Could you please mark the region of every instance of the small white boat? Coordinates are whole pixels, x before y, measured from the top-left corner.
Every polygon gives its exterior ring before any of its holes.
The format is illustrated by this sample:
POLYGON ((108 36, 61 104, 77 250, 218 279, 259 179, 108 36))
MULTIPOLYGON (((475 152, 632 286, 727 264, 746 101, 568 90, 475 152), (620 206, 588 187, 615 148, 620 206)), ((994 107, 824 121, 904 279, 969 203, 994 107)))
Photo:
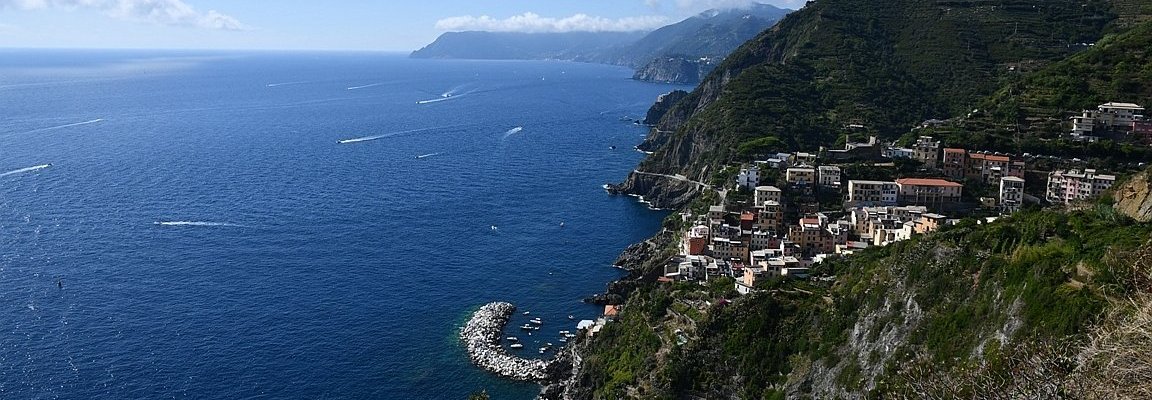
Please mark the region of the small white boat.
POLYGON ((573 315, 569 315, 568 318, 570 320, 575 320, 575 317, 573 315))
POLYGON ((569 333, 570 334, 565 334, 565 337, 568 338, 574 338, 578 335, 569 333))
POLYGON ((539 318, 535 318, 529 321, 531 323, 539 325, 542 324, 542 320, 539 318))
POLYGON ((548 342, 547 344, 546 342, 546 347, 550 347, 554 345, 550 342, 548 342))
POLYGON ((511 344, 509 347, 513 349, 519 349, 524 347, 524 345, 519 343, 513 343, 515 344, 511 344))
POLYGON ((528 324, 525 324, 520 327, 523 330, 531 330, 536 328, 528 324))
POLYGON ((562 343, 566 343, 568 339, 566 338, 561 338, 557 340, 562 343))
POLYGON ((524 310, 523 315, 529 315, 530 313, 529 311, 525 311, 524 310))
POLYGON ((511 337, 507 337, 506 340, 512 342, 517 342, 518 340, 518 338, 513 336, 509 336, 511 337))
POLYGON ((558 332, 560 333, 558 334, 565 335, 570 333, 570 331, 566 330, 562 330, 558 332))

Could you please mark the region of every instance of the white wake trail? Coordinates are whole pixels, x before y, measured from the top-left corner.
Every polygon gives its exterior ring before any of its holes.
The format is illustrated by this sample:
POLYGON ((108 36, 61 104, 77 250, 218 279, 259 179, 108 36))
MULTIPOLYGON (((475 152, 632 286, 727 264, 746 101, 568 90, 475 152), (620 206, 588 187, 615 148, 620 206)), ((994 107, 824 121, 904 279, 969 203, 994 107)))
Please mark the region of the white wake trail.
POLYGON ((52 164, 44 164, 40 165, 18 169, 3 173, 0 173, 0 177, 3 177, 18 174, 36 171, 48 168, 52 166, 52 164))
POLYGON ((357 90, 369 88, 384 85, 384 83, 375 83, 371 84, 363 85, 359 86, 355 86, 346 88, 346 90, 357 90))
POLYGON ((444 153, 432 153, 416 156, 416 159, 421 159, 429 157, 437 156, 442 154, 444 153))
POLYGON ((440 127, 422 128, 393 132, 377 135, 354 138, 339 140, 336 142, 339 144, 351 144, 372 141, 385 138, 406 134, 427 131, 445 129, 454 129, 470 125, 468 124, 461 124, 459 125, 453 125, 440 127))
POLYGON ((275 87, 293 85, 301 85, 299 84, 311 83, 308 81, 296 81, 292 82, 286 82, 267 84, 266 87, 275 87))
POLYGON ((26 134, 47 131, 55 130, 73 127, 86 125, 99 123, 105 120, 101 118, 93 120, 50 127, 36 129, 24 132, 22 133, 26 134))

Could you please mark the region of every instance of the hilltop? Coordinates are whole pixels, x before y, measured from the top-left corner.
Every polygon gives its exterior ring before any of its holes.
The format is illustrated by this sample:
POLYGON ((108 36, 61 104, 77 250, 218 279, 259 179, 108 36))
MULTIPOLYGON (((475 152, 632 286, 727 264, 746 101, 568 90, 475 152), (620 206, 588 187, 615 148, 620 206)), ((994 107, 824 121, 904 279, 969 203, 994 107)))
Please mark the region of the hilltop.
POLYGON ((790 11, 765 4, 755 4, 746 8, 720 9, 710 10, 651 32, 580 32, 558 33, 472 32, 449 32, 441 35, 436 41, 410 54, 413 58, 562 60, 599 63, 625 66, 639 70, 636 79, 680 83, 695 83, 721 60, 742 44, 774 24, 790 11), (678 61, 675 65, 668 65, 668 58, 678 61))

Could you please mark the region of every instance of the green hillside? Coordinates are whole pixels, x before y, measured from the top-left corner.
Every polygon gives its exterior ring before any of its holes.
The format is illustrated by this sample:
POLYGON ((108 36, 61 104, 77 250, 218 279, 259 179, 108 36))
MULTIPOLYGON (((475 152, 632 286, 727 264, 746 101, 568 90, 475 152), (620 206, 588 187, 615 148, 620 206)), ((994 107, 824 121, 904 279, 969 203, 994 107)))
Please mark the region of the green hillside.
POLYGON ((921 120, 965 114, 1009 81, 1014 74, 1036 70, 1081 49, 1076 44, 1096 42, 1115 23, 1117 15, 1109 1, 941 1, 903 0, 879 2, 862 0, 823 0, 810 3, 735 52, 708 77, 694 93, 669 112, 644 148, 656 152, 642 167, 659 172, 694 172, 732 160, 754 155, 752 150, 771 151, 771 146, 745 146, 740 154, 741 144, 767 137, 777 138, 780 148, 813 150, 822 145, 832 145, 849 124, 865 126, 866 131, 890 138, 899 137, 921 120))
POLYGON ((587 350, 577 392, 582 398, 849 398, 863 396, 882 398, 922 398, 929 394, 949 398, 1018 391, 1025 398, 1062 398, 1030 387, 1029 377, 1014 375, 1021 362, 1044 372, 1055 390, 1072 399, 1107 386, 1086 386, 1093 373, 1112 373, 1079 368, 1099 360, 1087 352, 1094 335, 1118 322, 1105 318, 1110 313, 1129 313, 1137 307, 1126 299, 1148 299, 1147 277, 1152 271, 1152 225, 1137 223, 1106 207, 1076 212, 1030 211, 981 227, 970 221, 935 234, 868 251, 848 259, 821 264, 814 273, 835 277, 825 282, 775 281, 759 285, 760 293, 736 298, 730 282, 716 281, 705 287, 694 284, 646 284, 631 297, 620 322, 609 325, 587 350), (981 379, 991 376, 1000 379, 988 386, 981 379))

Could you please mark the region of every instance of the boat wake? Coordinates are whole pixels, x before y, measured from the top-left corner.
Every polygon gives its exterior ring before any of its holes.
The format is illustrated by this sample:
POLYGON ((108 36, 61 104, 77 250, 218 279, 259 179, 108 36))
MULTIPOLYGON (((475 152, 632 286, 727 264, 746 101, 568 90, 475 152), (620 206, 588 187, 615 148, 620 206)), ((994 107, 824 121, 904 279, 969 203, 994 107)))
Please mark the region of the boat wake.
POLYGON ((266 87, 277 87, 281 86, 298 85, 302 84, 309 83, 308 81, 295 81, 293 82, 287 82, 277 83, 267 84, 266 87))
POLYGON ((101 118, 92 120, 81 122, 49 127, 36 129, 24 132, 25 134, 48 131, 62 129, 79 126, 94 124, 99 123, 105 120, 101 118))
POLYGON ((244 227, 243 225, 221 222, 191 221, 158 221, 153 224, 163 226, 173 226, 196 227, 244 227))
POLYGON ((418 159, 422 159, 430 157, 437 156, 442 154, 444 153, 432 153, 421 155, 416 156, 415 158, 418 159))
POLYGON ((2 173, 0 173, 0 177, 3 177, 18 174, 36 171, 51 167, 53 164, 44 164, 40 165, 18 169, 2 173))
POLYGON ((357 90, 375 87, 378 86, 384 85, 386 83, 374 83, 372 84, 363 85, 359 86, 355 86, 346 88, 346 90, 357 90))
POLYGON ((522 131, 523 131, 523 127, 519 126, 518 126, 509 130, 503 135, 502 139, 505 139, 509 137, 522 131))
POLYGON ((339 144, 351 144, 372 141, 390 137, 419 132, 441 129, 452 129, 467 126, 467 124, 460 125, 456 125, 440 127, 424 128, 393 132, 377 135, 354 138, 339 140, 336 142, 339 144))
POLYGON ((429 104, 441 102, 459 98, 465 95, 452 95, 446 94, 439 98, 425 100, 417 101, 417 104, 429 104))

